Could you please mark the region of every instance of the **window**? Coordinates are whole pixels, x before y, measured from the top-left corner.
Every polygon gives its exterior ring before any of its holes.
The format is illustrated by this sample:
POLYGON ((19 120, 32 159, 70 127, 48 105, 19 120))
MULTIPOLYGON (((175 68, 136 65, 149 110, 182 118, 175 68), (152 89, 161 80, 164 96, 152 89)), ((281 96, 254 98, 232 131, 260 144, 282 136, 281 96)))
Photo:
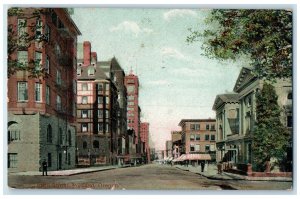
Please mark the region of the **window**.
POLYGON ((68 155, 68 165, 71 165, 71 156, 69 152, 68 155))
POLYGON ((128 96, 128 100, 134 100, 134 96, 133 95, 129 95, 131 96, 128 96))
POLYGON ((292 116, 287 116, 287 127, 293 127, 293 120, 292 116))
POLYGON ((39 18, 36 22, 35 39, 36 38, 37 39, 41 39, 41 37, 43 33, 42 28, 43 30, 43 26, 41 18, 40 20, 39 18))
POLYGON ((58 94, 56 100, 57 106, 57 110, 61 110, 62 107, 61 102, 61 98, 58 94))
POLYGON ((27 101, 28 99, 28 93, 27 82, 18 82, 18 101, 27 101))
POLYGON ((108 123, 106 123, 105 128, 105 132, 108 132, 109 131, 109 127, 108 123))
POLYGON ((49 74, 50 72, 50 59, 48 55, 46 57, 45 72, 49 74))
POLYGON ((211 131, 215 131, 215 125, 213 123, 211 126, 211 131))
POLYGON ((193 144, 190 145, 190 150, 191 152, 195 151, 195 145, 193 144))
POLYGON ((17 162, 18 164, 17 157, 17 153, 8 153, 8 168, 17 168, 17 162))
POLYGON ((46 104, 50 105, 50 87, 48 86, 46 86, 46 104))
POLYGON ((211 135, 211 141, 215 141, 215 135, 211 135))
POLYGON ((200 151, 200 146, 201 145, 197 144, 195 146, 195 151, 200 151))
POLYGON ((47 126, 47 141, 48 143, 52 143, 52 128, 50 124, 47 126))
POLYGON ((200 130, 200 124, 190 124, 190 129, 193 130, 200 130))
POLYGON ((95 69, 92 67, 91 66, 88 70, 88 75, 90 76, 95 74, 95 69))
POLYGON ((209 130, 210 125, 208 124, 206 124, 206 130, 209 130))
POLYGON ((87 132, 88 130, 88 124, 86 123, 82 123, 81 126, 81 131, 83 132, 87 132))
POLYGON ((292 92, 290 92, 289 94, 288 92, 287 99, 292 99, 293 95, 292 97, 292 92))
POLYGON ((48 25, 46 23, 45 27, 45 31, 46 39, 48 42, 50 39, 50 29, 48 25))
POLYGON ((81 113, 81 117, 83 118, 87 118, 88 116, 88 110, 82 110, 81 113))
POLYGON ((195 140, 195 135, 191 134, 190 136, 190 140, 193 141, 195 140))
POLYGON ((8 142, 17 141, 15 140, 20 140, 20 130, 9 130, 8 133, 8 142))
POLYGON ((127 88, 128 93, 133 93, 135 89, 135 86, 133 85, 129 85, 127 88))
POLYGON ((56 26, 57 26, 57 16, 55 12, 53 10, 51 16, 52 23, 56 26))
POLYGON ((109 97, 105 97, 106 103, 107 104, 109 104, 109 97))
POLYGON ((81 68, 79 66, 77 69, 77 76, 80 76, 82 71, 81 72, 81 68))
POLYGON ((103 109, 98 109, 98 118, 103 118, 103 109))
POLYGON ((68 130, 68 145, 71 146, 72 146, 72 137, 71 132, 72 131, 68 130))
POLYGON ((24 46, 26 43, 26 38, 28 34, 27 31, 27 23, 26 19, 18 19, 18 33, 19 41, 19 45, 24 46))
POLYGON ((134 106, 134 102, 128 102, 128 105, 132 106, 133 104, 134 106))
POLYGON ((98 98, 98 104, 103 104, 103 98, 104 97, 100 96, 98 98))
POLYGON ((205 145, 205 151, 210 151, 210 145, 205 145))
POLYGON ((95 140, 93 142, 93 148, 99 148, 99 141, 95 140))
POLYGON ((82 89, 83 91, 87 91, 88 89, 88 84, 86 83, 82 83, 82 89))
POLYGON ((103 132, 103 123, 98 123, 98 132, 103 132))
POLYGON ((107 110, 105 110, 105 118, 109 118, 109 111, 107 110))
POLYGON ((42 84, 40 83, 35 83, 35 101, 37 102, 41 102, 42 100, 42 84))
POLYGON ((199 141, 200 139, 200 134, 196 134, 195 137, 196 135, 196 140, 199 141))
POLYGON ((63 143, 63 133, 61 128, 59 128, 58 142, 61 146, 63 143))
POLYGON ((87 104, 88 102, 88 97, 86 96, 82 96, 82 104, 87 104))
POLYGON ((208 141, 209 139, 209 135, 205 135, 205 140, 208 141))
POLYGON ((26 67, 28 64, 28 51, 18 51, 17 54, 18 66, 22 68, 26 67))
POLYGON ((85 141, 83 141, 83 146, 82 144, 83 149, 86 149, 87 147, 87 142, 85 141))
POLYGON ((97 83, 97 88, 99 92, 103 92, 103 86, 100 82, 98 85, 97 83))
POLYGON ((48 162, 48 167, 52 167, 52 154, 50 153, 48 153, 48 159, 47 164, 48 162))
POLYGON ((56 80, 57 85, 61 85, 61 72, 58 70, 57 69, 56 80))

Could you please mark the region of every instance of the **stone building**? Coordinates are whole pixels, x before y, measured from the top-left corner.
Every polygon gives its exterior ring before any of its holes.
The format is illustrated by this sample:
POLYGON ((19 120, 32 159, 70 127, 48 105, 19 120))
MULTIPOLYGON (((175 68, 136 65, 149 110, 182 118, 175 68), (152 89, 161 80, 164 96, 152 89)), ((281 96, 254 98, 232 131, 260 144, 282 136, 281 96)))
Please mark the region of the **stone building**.
POLYGON ((75 167, 75 155, 76 151, 75 142, 75 130, 76 66, 76 52, 77 36, 81 34, 77 27, 69 15, 66 9, 56 8, 51 9, 47 8, 21 8, 23 14, 16 16, 8 16, 8 24, 12 29, 15 34, 13 35, 17 40, 17 48, 10 54, 11 58, 17 61, 17 71, 8 78, 8 91, 7 95, 8 115, 8 172, 23 171, 38 171, 43 160, 47 161, 49 170, 69 169, 75 167), (23 36, 28 34, 31 40, 26 41, 23 36), (36 74, 37 70, 41 72, 42 76, 36 74), (27 69, 35 68, 35 70, 29 70, 27 69))
MULTIPOLYGON (((253 158, 252 155, 252 141, 251 136, 255 127, 256 113, 256 95, 258 91, 262 89, 264 80, 258 78, 251 72, 251 68, 243 67, 240 72, 233 90, 236 94, 227 95, 225 100, 225 95, 217 95, 213 108, 216 112, 218 129, 223 122, 222 130, 217 129, 217 148, 220 161, 226 154, 226 159, 231 162, 236 163, 252 163, 253 158), (227 123, 227 129, 224 122, 234 119, 236 122, 227 123), (236 129, 238 126, 238 132, 236 129)), ((278 96, 278 103, 283 111, 281 117, 282 123, 288 127, 292 134, 292 84, 290 79, 277 79, 276 83, 272 83, 278 96)))

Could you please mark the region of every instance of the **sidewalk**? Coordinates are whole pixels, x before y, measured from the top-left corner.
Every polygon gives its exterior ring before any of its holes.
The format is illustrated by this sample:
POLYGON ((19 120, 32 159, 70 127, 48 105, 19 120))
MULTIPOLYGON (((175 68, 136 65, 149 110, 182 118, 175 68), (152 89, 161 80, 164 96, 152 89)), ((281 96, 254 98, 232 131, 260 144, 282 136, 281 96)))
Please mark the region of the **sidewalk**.
MULTIPOLYGON (((126 165, 120 166, 114 165, 116 166, 101 166, 97 167, 81 168, 77 168, 68 170, 64 170, 50 171, 47 172, 48 176, 68 176, 80 174, 85 173, 89 173, 93 172, 109 170, 114 169, 121 168, 130 167, 130 165, 126 165)), ((42 174, 42 172, 36 171, 29 171, 25 172, 12 172, 7 174, 9 175, 13 175, 30 176, 41 176, 42 174)))
POLYGON ((225 172, 221 173, 223 174, 218 174, 217 167, 216 165, 211 164, 205 167, 204 172, 201 172, 201 167, 199 166, 193 166, 189 165, 188 167, 179 165, 177 165, 173 166, 179 169, 192 172, 201 175, 210 179, 223 180, 240 180, 259 181, 287 181, 291 182, 292 180, 292 178, 288 177, 254 177, 241 175, 225 172))

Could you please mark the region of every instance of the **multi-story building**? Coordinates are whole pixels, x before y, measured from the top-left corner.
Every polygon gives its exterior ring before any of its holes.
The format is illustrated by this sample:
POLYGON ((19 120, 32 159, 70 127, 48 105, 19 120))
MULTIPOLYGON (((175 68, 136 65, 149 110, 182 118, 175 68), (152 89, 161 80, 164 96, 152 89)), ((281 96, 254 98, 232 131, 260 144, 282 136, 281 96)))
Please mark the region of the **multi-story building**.
POLYGON ((38 171, 41 166, 41 162, 45 160, 48 164, 48 170, 52 170, 67 169, 75 167, 75 130, 76 68, 76 54, 77 36, 81 34, 77 27, 69 15, 66 9, 56 8, 51 9, 47 8, 19 8, 18 15, 8 15, 8 24, 12 31, 13 37, 17 38, 16 48, 9 56, 18 63, 16 72, 10 75, 8 81, 8 171, 38 171), (32 39, 26 40, 27 35, 32 39), (36 71, 44 75, 37 75, 36 71))
POLYGON ((178 158, 181 154, 180 152, 182 147, 181 142, 181 136, 182 132, 180 131, 172 131, 171 134, 172 146, 173 156, 171 156, 175 159, 178 158))
POLYGON ((139 96, 139 81, 137 76, 132 73, 132 70, 129 75, 125 76, 125 84, 127 91, 127 125, 129 130, 133 132, 134 138, 131 149, 131 158, 141 158, 140 149, 140 130, 139 132, 140 126, 140 111, 138 98, 139 96))
POLYGON ((77 85, 78 94, 77 99, 77 131, 78 165, 93 165, 116 164, 117 160, 117 151, 118 145, 117 140, 118 118, 117 114, 119 110, 117 87, 112 80, 113 79, 113 74, 110 70, 110 62, 98 62, 96 53, 91 51, 91 44, 87 41, 83 43, 83 60, 78 60, 77 75, 78 80, 77 85))
MULTIPOLYGON (((256 109, 256 95, 263 86, 264 80, 259 79, 252 73, 250 68, 243 67, 238 77, 233 90, 236 94, 231 95, 229 99, 220 99, 220 96, 225 96, 223 95, 217 96, 215 101, 214 108, 216 110, 218 123, 220 126, 222 122, 221 130, 218 129, 218 147, 217 149, 221 155, 221 160, 226 154, 226 160, 235 163, 252 163, 253 158, 252 155, 252 140, 251 136, 255 127, 256 109), (224 115, 220 115, 223 111, 224 115)), ((282 109, 281 122, 285 125, 292 131, 292 84, 290 79, 277 79, 276 83, 272 83, 278 96, 278 104, 282 109)))
POLYGON ((216 159, 218 162, 221 161, 226 153, 230 153, 230 159, 234 162, 236 162, 235 156, 236 150, 231 148, 230 147, 230 141, 234 135, 239 134, 239 111, 238 94, 234 93, 223 94, 217 95, 212 109, 216 111, 216 144, 217 150, 216 155, 216 159))
MULTIPOLYGON (((216 120, 214 119, 184 119, 180 121, 179 126, 181 126, 182 130, 182 153, 188 155, 186 154, 209 154, 212 161, 215 160, 216 142, 216 133, 215 126, 216 120)), ((186 156, 186 160, 202 160, 202 155, 198 155, 198 157, 196 156, 186 156)), ((207 157, 209 157, 207 155, 203 157, 203 159, 207 157)))
POLYGON ((167 140, 165 145, 166 149, 166 157, 168 158, 172 158, 172 141, 171 140, 167 140))
POLYGON ((149 138, 149 123, 145 122, 142 122, 140 125, 140 134, 141 140, 144 150, 145 151, 143 151, 146 156, 146 161, 149 162, 150 162, 150 155, 149 138))

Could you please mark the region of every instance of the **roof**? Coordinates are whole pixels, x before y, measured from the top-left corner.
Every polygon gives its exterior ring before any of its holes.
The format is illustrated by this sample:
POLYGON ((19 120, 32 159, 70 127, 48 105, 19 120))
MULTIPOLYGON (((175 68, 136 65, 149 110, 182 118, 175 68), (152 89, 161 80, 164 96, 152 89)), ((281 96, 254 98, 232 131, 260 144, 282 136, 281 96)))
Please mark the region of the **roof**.
POLYGON ((227 93, 225 94, 221 94, 216 96, 213 107, 213 110, 215 110, 221 105, 225 103, 238 103, 238 94, 236 93, 227 93))
POLYGON ((241 70, 239 75, 237 79, 233 90, 238 93, 240 91, 245 87, 247 86, 249 82, 251 82, 256 79, 258 78, 252 73, 252 68, 248 67, 243 67, 241 70))
POLYGON ((178 125, 181 126, 185 123, 188 122, 214 122, 217 120, 209 118, 207 119, 182 119, 178 125))
POLYGON ((103 79, 107 80, 108 78, 105 74, 103 70, 97 66, 96 67, 91 65, 92 66, 84 66, 82 67, 78 66, 77 69, 81 68, 81 75, 76 77, 79 79, 77 80, 98 80, 103 79), (95 70, 95 71, 94 75, 88 75, 88 70, 94 68, 95 70))

